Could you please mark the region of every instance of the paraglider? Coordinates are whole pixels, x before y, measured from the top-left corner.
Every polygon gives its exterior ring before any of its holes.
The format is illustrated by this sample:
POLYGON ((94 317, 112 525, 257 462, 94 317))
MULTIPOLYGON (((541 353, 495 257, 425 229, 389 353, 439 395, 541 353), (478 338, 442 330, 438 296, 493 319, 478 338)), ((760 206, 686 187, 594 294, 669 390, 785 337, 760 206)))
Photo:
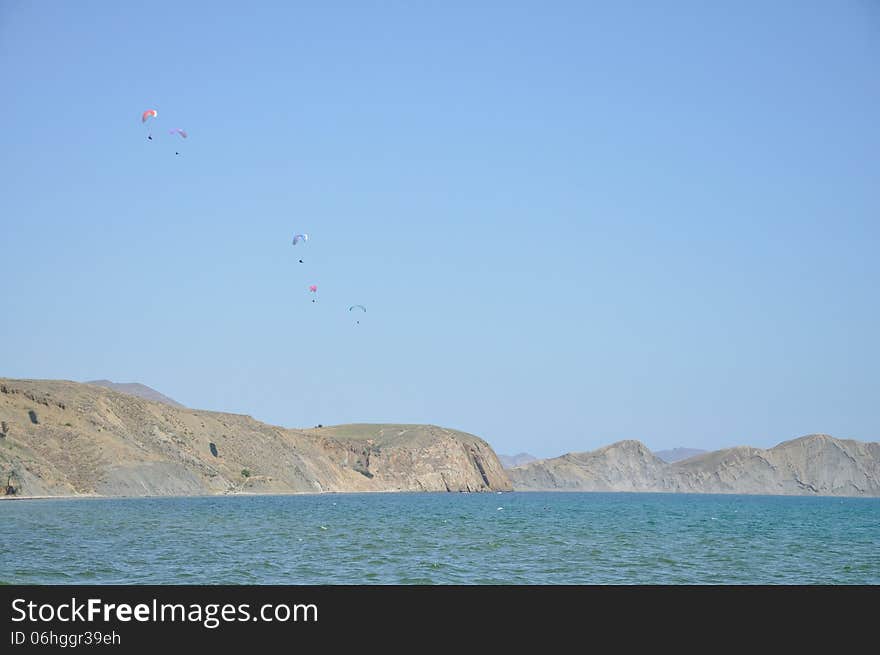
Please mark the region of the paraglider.
MULTIPOLYGON (((169 134, 173 135, 176 134, 185 139, 186 139, 188 135, 187 135, 186 131, 180 128, 175 128, 170 130, 169 129, 169 134)), ((176 155, 179 155, 179 152, 175 152, 176 155)))
MULTIPOLYGON (((317 289, 317 285, 313 285, 315 284, 309 286, 309 291, 314 294, 316 295, 317 289)), ((313 297, 312 301, 313 303, 317 300, 313 297)))
MULTIPOLYGON (((301 234, 296 234, 294 235, 292 243, 294 246, 301 241, 306 243, 309 239, 309 235, 305 233, 301 234)), ((303 259, 298 259, 299 263, 303 263, 303 259)))
MULTIPOLYGON (((151 118, 155 119, 158 115, 156 109, 148 109, 142 113, 142 124, 144 124, 151 118)), ((149 131, 147 139, 152 141, 152 135, 149 131)))
MULTIPOLYGON (((358 309, 365 313, 367 311, 364 305, 357 304, 349 307, 349 312, 354 311, 352 310, 358 309)), ((357 320, 356 323, 359 324, 359 320, 357 320)))

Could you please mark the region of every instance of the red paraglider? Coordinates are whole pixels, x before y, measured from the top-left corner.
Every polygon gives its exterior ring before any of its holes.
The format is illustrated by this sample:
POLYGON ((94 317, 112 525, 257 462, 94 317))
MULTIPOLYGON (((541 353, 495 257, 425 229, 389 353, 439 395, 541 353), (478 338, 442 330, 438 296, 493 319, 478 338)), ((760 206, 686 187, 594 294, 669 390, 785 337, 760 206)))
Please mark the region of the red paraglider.
MULTIPOLYGON (((314 294, 316 294, 317 290, 317 285, 313 285, 315 284, 309 286, 309 291, 314 294)), ((312 300, 313 304, 315 302, 315 298, 313 298, 312 300)))
MULTIPOLYGON (((155 119, 158 115, 156 109, 149 109, 144 111, 142 115, 142 124, 144 124, 151 118, 155 119)), ((147 140, 152 141, 152 136, 151 132, 148 132, 147 140)))

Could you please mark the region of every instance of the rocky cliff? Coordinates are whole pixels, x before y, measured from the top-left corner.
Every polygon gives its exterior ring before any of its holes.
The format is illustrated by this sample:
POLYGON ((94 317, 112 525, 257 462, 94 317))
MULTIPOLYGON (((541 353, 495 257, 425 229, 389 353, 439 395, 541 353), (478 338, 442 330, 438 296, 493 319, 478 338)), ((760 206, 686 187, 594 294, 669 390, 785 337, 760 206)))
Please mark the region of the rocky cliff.
POLYGON ((770 449, 741 447, 711 452, 674 463, 666 463, 638 441, 622 441, 588 453, 575 453, 527 464, 507 470, 516 490, 624 491, 851 496, 880 496, 880 443, 838 439, 827 435, 810 435, 782 443, 770 449))
POLYGON ((141 398, 99 386, 65 381, 15 380, 0 378, 0 473, 4 487, 11 472, 18 495, 95 495, 118 496, 367 491, 483 491, 511 489, 509 480, 490 445, 473 435, 428 425, 346 425, 304 430, 275 427, 242 415, 193 410, 141 398))

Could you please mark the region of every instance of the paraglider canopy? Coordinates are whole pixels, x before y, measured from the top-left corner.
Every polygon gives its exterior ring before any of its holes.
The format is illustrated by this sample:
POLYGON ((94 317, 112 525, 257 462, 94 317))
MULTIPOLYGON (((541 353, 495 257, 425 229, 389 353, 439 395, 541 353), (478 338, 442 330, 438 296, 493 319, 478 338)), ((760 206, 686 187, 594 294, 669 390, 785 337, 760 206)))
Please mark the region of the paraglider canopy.
POLYGON ((154 109, 149 109, 144 111, 142 115, 142 123, 146 122, 149 118, 153 118, 157 117, 157 111, 154 109))
MULTIPOLYGON (((358 304, 349 307, 350 312, 356 309, 358 309, 365 313, 367 311, 366 310, 365 306, 358 304)), ((360 321, 358 320, 355 322, 359 325, 360 321)))
POLYGON ((187 138, 187 134, 183 129, 179 128, 175 128, 171 130, 169 130, 169 134, 178 134, 183 138, 187 138))
POLYGON ((310 285, 309 287, 309 291, 313 293, 315 293, 317 290, 317 285, 310 285))
POLYGON ((295 245, 299 242, 302 241, 306 241, 306 243, 309 239, 309 235, 307 234, 296 234, 293 238, 293 245, 295 245))

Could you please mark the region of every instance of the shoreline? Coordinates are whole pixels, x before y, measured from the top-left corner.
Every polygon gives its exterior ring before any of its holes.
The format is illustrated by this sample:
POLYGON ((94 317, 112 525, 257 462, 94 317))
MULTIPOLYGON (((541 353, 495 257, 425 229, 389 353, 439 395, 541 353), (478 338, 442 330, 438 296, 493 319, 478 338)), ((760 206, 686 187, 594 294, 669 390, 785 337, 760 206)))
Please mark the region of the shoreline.
POLYGON ((271 497, 300 496, 349 495, 406 494, 475 495, 488 495, 506 493, 513 493, 513 491, 500 491, 496 490, 471 492, 465 491, 452 492, 442 491, 407 490, 355 490, 353 491, 298 491, 265 493, 255 492, 177 495, 173 494, 164 495, 123 495, 115 496, 95 494, 75 494, 26 496, 22 495, 0 496, 0 501, 55 500, 101 500, 134 499, 180 498, 217 498, 240 497, 271 497))
POLYGON ((816 494, 780 494, 724 492, 720 493, 652 491, 628 491, 563 489, 543 490, 514 490, 508 491, 457 492, 416 490, 336 491, 302 491, 259 493, 252 492, 186 495, 151 495, 129 496, 110 496, 94 494, 80 494, 25 496, 0 496, 0 501, 81 500, 103 500, 170 499, 220 498, 241 497, 277 497, 300 496, 400 494, 439 495, 449 496, 458 495, 495 495, 516 493, 523 494, 575 494, 620 495, 684 496, 715 497, 780 498, 818 498, 839 499, 880 500, 880 496, 861 495, 863 496, 816 494))

